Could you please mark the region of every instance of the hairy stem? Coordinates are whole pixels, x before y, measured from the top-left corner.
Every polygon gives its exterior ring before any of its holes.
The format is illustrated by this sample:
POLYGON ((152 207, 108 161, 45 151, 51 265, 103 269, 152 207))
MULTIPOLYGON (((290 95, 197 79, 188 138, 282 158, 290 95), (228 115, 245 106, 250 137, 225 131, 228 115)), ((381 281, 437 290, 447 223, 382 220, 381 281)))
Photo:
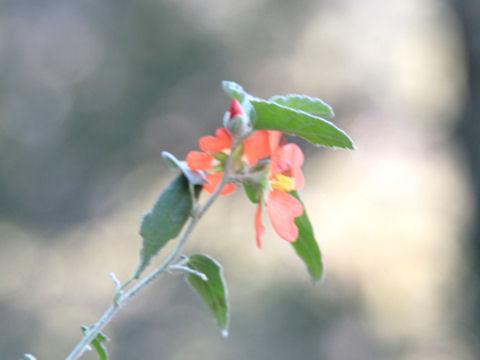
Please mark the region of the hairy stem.
MULTIPOLYGON (((119 310, 132 298, 166 271, 171 264, 177 259, 188 239, 198 222, 218 197, 224 187, 230 180, 230 171, 232 164, 232 159, 236 149, 242 141, 237 141, 232 147, 231 155, 229 156, 225 165, 224 174, 222 180, 214 193, 210 197, 205 204, 197 213, 193 215, 187 228, 183 234, 176 247, 164 262, 160 266, 145 277, 136 285, 123 295, 116 294, 113 303, 94 326, 90 328, 81 341, 77 345, 65 360, 76 360, 82 355, 89 345, 109 322, 110 322, 119 310)), ((134 278, 130 278, 121 288, 122 291, 130 282, 134 278)))

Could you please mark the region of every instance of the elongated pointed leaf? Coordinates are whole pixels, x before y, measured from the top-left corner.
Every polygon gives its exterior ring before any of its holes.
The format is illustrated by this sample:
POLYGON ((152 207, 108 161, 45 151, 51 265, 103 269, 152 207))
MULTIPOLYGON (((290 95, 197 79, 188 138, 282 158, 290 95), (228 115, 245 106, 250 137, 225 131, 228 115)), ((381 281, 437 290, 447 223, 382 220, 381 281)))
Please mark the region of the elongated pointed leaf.
POLYGON ((143 238, 143 247, 140 254, 140 263, 135 275, 137 279, 150 261, 170 239, 175 238, 180 232, 191 213, 193 200, 189 188, 189 182, 185 176, 181 174, 164 190, 151 210, 147 213, 143 217, 140 229, 140 233, 143 238))
POLYGON ((315 145, 319 145, 337 148, 354 149, 355 146, 349 136, 343 131, 330 122, 317 116, 313 115, 281 105, 263 100, 251 99, 250 101, 255 109, 256 115, 256 120, 253 127, 258 130, 262 129, 277 130, 290 134, 299 136, 305 138, 315 145))
POLYGON ((314 98, 306 95, 290 94, 283 96, 278 95, 269 99, 269 101, 297 110, 303 111, 313 115, 316 115, 322 117, 331 118, 335 115, 332 107, 319 98, 314 98))
MULTIPOLYGON (((107 350, 103 343, 109 340, 107 336, 100 332, 92 341, 91 344, 92 346, 95 350, 98 356, 99 360, 108 360, 108 355, 107 350)), ((81 326, 82 331, 85 335, 88 330, 88 326, 81 326)))
POLYGON ((222 267, 212 258, 208 256, 200 254, 195 254, 190 256, 187 265, 190 268, 207 276, 207 282, 199 276, 194 274, 189 274, 186 278, 188 282, 202 298, 208 307, 212 312, 218 325, 222 331, 223 336, 228 336, 229 308, 227 297, 227 291, 222 272, 222 267))
POLYGON ((245 112, 249 115, 255 130, 279 130, 286 133, 302 137, 308 140, 315 145, 327 146, 334 148, 355 149, 355 146, 351 138, 342 130, 330 122, 320 117, 304 111, 296 109, 270 101, 265 100, 254 97, 245 92, 241 86, 233 82, 223 81, 223 89, 231 96, 239 100, 244 108, 245 112))
POLYGON ((304 207, 304 211, 302 216, 296 218, 295 223, 299 230, 299 235, 296 241, 292 243, 292 245, 297 253, 304 262, 315 284, 322 279, 323 271, 323 265, 321 253, 315 238, 312 226, 309 219, 304 205, 298 193, 296 191, 290 193, 300 201, 304 207))
POLYGON ((162 156, 169 166, 174 169, 178 169, 182 171, 182 173, 186 176, 190 183, 196 185, 200 185, 207 184, 208 182, 203 171, 196 170, 192 169, 187 165, 186 161, 178 160, 175 156, 168 152, 162 151, 162 156))

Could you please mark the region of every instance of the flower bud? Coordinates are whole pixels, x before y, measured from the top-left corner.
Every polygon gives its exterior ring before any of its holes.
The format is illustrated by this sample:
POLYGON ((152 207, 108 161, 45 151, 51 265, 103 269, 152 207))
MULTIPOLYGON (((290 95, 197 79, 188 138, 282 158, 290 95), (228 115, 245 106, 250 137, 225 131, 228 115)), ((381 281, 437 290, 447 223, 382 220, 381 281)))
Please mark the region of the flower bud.
POLYGON ((240 138, 244 137, 249 134, 252 130, 252 126, 249 117, 245 113, 242 108, 239 102, 235 99, 233 99, 230 106, 230 110, 225 113, 223 120, 224 127, 231 133, 234 138, 240 138))
POLYGON ((245 115, 240 103, 239 103, 237 99, 233 99, 230 106, 230 118, 232 118, 238 115, 245 115))

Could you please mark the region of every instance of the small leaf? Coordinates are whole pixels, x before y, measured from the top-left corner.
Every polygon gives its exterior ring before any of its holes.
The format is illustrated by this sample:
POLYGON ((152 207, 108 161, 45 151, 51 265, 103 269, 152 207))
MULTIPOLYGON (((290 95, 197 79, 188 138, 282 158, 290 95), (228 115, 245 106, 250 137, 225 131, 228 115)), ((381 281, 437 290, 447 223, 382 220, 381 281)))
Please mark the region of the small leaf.
POLYGON ((200 254, 195 254, 190 256, 187 266, 193 270, 206 276, 208 280, 194 274, 189 274, 186 278, 188 282, 202 298, 208 307, 212 312, 216 320, 218 325, 222 331, 222 335, 226 337, 228 334, 229 308, 227 298, 227 292, 222 273, 222 267, 213 258, 200 254))
POLYGON ((255 187, 244 182, 243 185, 243 187, 247 196, 251 202, 256 204, 257 203, 259 202, 260 194, 259 190, 255 187))
POLYGON ((208 182, 203 171, 195 170, 190 168, 185 161, 178 160, 175 156, 168 152, 162 151, 162 156, 169 166, 174 169, 180 169, 187 178, 189 182, 195 185, 203 185, 208 183, 208 182))
POLYGON ((286 133, 299 136, 305 138, 315 145, 321 145, 336 148, 355 149, 355 145, 349 136, 342 130, 337 127, 332 123, 320 117, 308 113, 271 102, 257 99, 251 99, 250 101, 255 109, 256 117, 253 128, 257 130, 263 129, 274 130, 279 130, 286 133))
MULTIPOLYGON (((314 282, 317 283, 322 279, 323 271, 323 264, 320 250, 316 241, 311 223, 310 222, 305 208, 303 214, 295 219, 295 223, 300 231, 297 239, 295 242, 291 243, 297 253, 304 262, 314 282)), ((304 205, 299 194, 296 192, 289 192, 300 201, 304 205)))
POLYGON ((268 100, 270 101, 296 110, 300 110, 316 116, 331 118, 335 115, 332 107, 319 98, 313 98, 309 96, 304 95, 292 94, 284 96, 277 95, 268 100))
POLYGON ((191 213, 193 201, 189 187, 189 182, 185 176, 181 174, 164 190, 151 210, 147 213, 143 217, 140 229, 140 233, 143 238, 143 247, 140 254, 140 264, 135 274, 135 278, 139 277, 141 273, 149 263, 152 257, 156 255, 165 244, 171 239, 175 238, 180 232, 191 213))
MULTIPOLYGON (((99 360, 108 360, 107 348, 102 344, 110 339, 107 336, 100 332, 92 341, 91 344, 97 353, 99 360)), ((86 334, 89 329, 87 326, 81 326, 82 331, 84 335, 86 334)))

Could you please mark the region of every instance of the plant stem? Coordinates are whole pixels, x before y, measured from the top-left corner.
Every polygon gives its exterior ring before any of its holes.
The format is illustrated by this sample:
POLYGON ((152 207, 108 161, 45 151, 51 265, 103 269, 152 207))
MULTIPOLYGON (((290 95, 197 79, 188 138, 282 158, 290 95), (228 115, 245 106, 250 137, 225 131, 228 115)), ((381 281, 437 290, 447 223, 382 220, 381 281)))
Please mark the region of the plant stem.
MULTIPOLYGON (((241 141, 233 143, 231 153, 226 162, 224 170, 224 175, 219 185, 214 193, 210 197, 202 208, 192 217, 188 226, 175 248, 165 261, 156 269, 143 279, 135 286, 126 293, 114 299, 114 303, 110 306, 95 325, 87 332, 83 338, 77 345, 65 360, 76 360, 82 355, 89 345, 109 322, 110 322, 123 305, 166 271, 171 264, 177 259, 188 239, 198 222, 218 197, 224 187, 230 180, 230 170, 232 163, 233 154, 241 141)), ((126 287, 133 278, 130 278, 122 287, 122 289, 126 287)))

